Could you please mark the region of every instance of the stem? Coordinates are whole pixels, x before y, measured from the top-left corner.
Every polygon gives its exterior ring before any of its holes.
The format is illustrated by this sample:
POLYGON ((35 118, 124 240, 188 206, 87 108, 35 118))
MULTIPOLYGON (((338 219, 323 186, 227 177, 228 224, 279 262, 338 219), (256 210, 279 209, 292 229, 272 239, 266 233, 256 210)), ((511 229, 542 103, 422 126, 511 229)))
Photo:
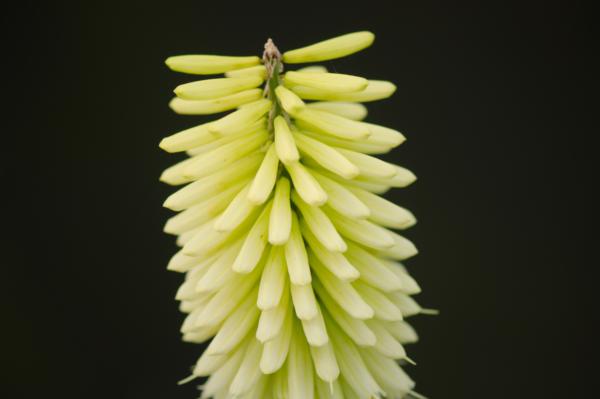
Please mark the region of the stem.
POLYGON ((281 83, 280 78, 280 74, 283 70, 283 65, 281 61, 282 56, 270 37, 264 45, 263 62, 267 71, 267 81, 265 89, 265 94, 273 103, 273 107, 269 114, 268 129, 271 134, 273 133, 273 121, 277 116, 282 115, 288 119, 275 95, 275 90, 281 83))
MULTIPOLYGON (((264 94, 268 99, 272 101, 273 105, 269 113, 268 120, 268 131, 272 141, 274 141, 274 119, 281 114, 286 120, 288 124, 290 124, 290 120, 289 116, 283 109, 276 95, 275 90, 281 83, 280 73, 284 70, 282 59, 282 55, 270 37, 264 45, 263 62, 267 71, 267 76, 264 94)), ((277 178, 283 174, 287 176, 287 172, 281 163, 278 164, 277 178)))

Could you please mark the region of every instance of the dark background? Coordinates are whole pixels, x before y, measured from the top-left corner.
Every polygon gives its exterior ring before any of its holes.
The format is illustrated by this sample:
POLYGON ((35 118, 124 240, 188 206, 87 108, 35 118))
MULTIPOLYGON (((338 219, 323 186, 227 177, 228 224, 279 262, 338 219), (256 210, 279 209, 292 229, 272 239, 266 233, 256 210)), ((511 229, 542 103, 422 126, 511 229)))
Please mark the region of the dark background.
POLYGON ((598 320, 592 294, 598 283, 594 276, 593 237, 591 214, 594 158, 592 140, 598 129, 591 119, 592 62, 598 52, 591 39, 593 13, 579 1, 475 2, 396 1, 395 8, 374 2, 332 7, 323 4, 254 2, 250 11, 231 4, 221 10, 204 2, 121 2, 40 5, 25 2, 2 11, 3 108, 2 112, 4 232, 0 311, 2 372, 0 389, 13 392, 5 398, 196 398, 195 385, 175 386, 202 351, 197 346, 181 343, 178 330, 182 317, 173 298, 182 277, 164 268, 175 247, 172 239, 160 231, 169 214, 160 205, 171 189, 158 182, 159 172, 177 159, 158 150, 159 138, 199 122, 200 118, 173 115, 166 106, 174 86, 194 78, 168 71, 163 62, 167 56, 190 52, 238 55, 258 54, 269 35, 283 51, 355 30, 370 29, 378 35, 373 47, 354 56, 327 63, 332 70, 394 81, 399 88, 393 98, 370 106, 370 121, 399 128, 409 140, 387 158, 413 169, 420 179, 413 187, 391 193, 392 198, 415 212, 420 223, 406 234, 418 244, 421 254, 407 263, 425 291, 418 298, 424 306, 442 309, 441 316, 415 318, 422 342, 407 349, 419 365, 408 370, 417 381, 417 390, 432 398, 535 398, 590 397, 595 363, 593 322, 598 320))

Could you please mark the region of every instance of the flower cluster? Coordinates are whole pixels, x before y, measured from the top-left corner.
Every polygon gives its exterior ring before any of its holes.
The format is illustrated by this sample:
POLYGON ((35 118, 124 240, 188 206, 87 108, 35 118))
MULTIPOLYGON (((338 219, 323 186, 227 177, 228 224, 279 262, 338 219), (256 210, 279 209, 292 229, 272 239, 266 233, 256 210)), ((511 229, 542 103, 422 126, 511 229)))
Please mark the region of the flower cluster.
POLYGON ((179 213, 168 220, 164 231, 176 235, 181 250, 172 257, 167 269, 186 274, 176 297, 187 316, 181 329, 185 341, 199 343, 210 342, 188 378, 208 377, 202 388, 202 398, 386 398, 420 397, 401 365, 410 361, 403 345, 415 342, 418 336, 404 318, 426 312, 410 297, 421 290, 400 262, 418 253, 411 242, 393 230, 404 230, 416 222, 411 212, 379 196, 391 188, 407 186, 417 179, 408 169, 380 160, 373 155, 387 153, 406 139, 396 130, 363 121, 368 111, 362 103, 388 98, 396 89, 390 82, 328 72, 322 65, 287 71, 288 64, 319 62, 349 55, 370 46, 375 36, 369 32, 356 32, 281 54, 270 39, 261 58, 206 55, 188 55, 169 57, 165 63, 174 71, 200 75, 225 74, 219 77, 179 85, 169 106, 179 114, 202 115, 233 111, 217 119, 164 138, 159 147, 169 152, 187 152, 189 157, 164 171, 160 179, 167 184, 184 186, 167 198, 164 206, 179 213))

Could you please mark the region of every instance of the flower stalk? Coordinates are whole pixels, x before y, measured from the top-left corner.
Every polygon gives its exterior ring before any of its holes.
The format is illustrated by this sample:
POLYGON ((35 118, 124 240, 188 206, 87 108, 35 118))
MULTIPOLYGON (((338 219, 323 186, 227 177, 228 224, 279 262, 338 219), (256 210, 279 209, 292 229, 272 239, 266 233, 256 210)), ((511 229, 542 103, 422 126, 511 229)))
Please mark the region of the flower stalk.
MULTIPOLYGON (((274 126, 273 126, 275 118, 282 113, 282 109, 276 97, 275 90, 280 84, 280 73, 283 72, 283 65, 281 61, 282 56, 278 49, 270 37, 265 44, 262 60, 266 70, 266 80, 265 91, 267 98, 273 102, 273 107, 269 113, 268 124, 268 129, 272 134, 274 126)), ((287 115, 283 115, 287 118, 287 115)))

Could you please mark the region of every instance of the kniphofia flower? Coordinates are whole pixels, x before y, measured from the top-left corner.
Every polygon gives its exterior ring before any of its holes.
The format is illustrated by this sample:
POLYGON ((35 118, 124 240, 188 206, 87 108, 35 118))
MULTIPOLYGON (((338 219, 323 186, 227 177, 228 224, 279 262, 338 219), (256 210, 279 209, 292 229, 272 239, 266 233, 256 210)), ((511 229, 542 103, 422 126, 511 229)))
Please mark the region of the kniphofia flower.
POLYGON ((413 390, 415 384, 400 366, 411 362, 403 346, 418 340, 406 317, 426 312, 410 297, 421 290, 401 262, 417 254, 416 246, 394 230, 404 230, 417 222, 411 212, 379 196, 388 190, 413 184, 416 175, 404 168, 378 159, 375 155, 388 152, 406 140, 397 130, 362 121, 368 113, 363 103, 388 98, 396 89, 390 82, 328 72, 323 66, 313 65, 288 71, 290 65, 319 62, 349 55, 370 46, 375 36, 369 32, 356 32, 281 54, 270 39, 261 58, 196 55, 172 56, 165 61, 173 71, 201 75, 225 75, 179 85, 169 106, 179 114, 201 115, 233 112, 165 138, 159 146, 169 152, 186 152, 189 157, 164 171, 161 181, 180 187, 163 205, 179 213, 168 220, 164 231, 176 235, 180 248, 167 267, 186 276, 176 296, 187 316, 181 328, 184 341, 209 344, 196 363, 189 379, 208 377, 202 388, 202 398, 399 398, 418 395, 413 390))

